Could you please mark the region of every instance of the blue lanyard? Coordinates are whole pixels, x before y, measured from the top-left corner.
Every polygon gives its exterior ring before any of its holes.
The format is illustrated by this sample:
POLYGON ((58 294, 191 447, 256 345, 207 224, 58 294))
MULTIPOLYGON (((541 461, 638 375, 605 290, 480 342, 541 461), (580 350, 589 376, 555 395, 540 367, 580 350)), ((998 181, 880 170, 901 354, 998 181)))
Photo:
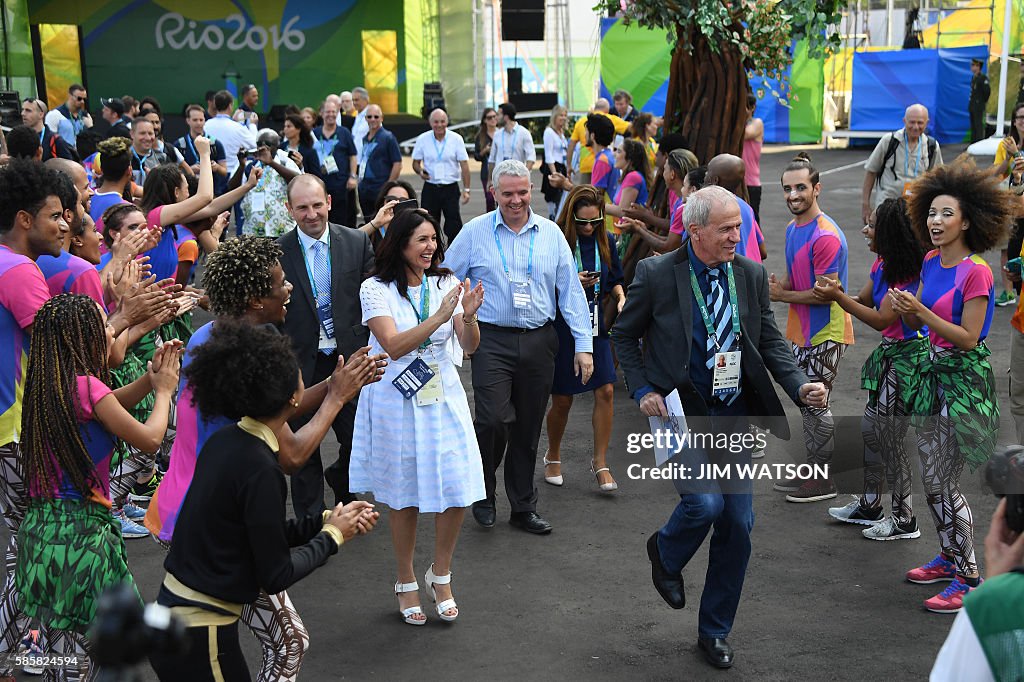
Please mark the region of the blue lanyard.
MULTIPOLYGON (((597 281, 594 286, 594 298, 595 302, 600 298, 600 277, 602 262, 598 245, 595 239, 595 273, 599 276, 597 281)), ((578 272, 583 272, 584 268, 582 263, 581 250, 578 240, 574 252, 578 272)))
POLYGON ((197 164, 200 159, 197 151, 195 147, 194 148, 194 143, 191 137, 191 133, 187 133, 185 137, 188 147, 191 152, 196 159, 197 164))
MULTIPOLYGON (((494 222, 494 237, 502 262, 507 277, 511 283, 512 279, 505 255, 497 232, 499 212, 496 211, 494 222)), ((530 247, 528 260, 527 281, 531 281, 532 277, 532 266, 535 240, 537 231, 537 228, 534 228, 531 234, 530 247)))
MULTIPOLYGON (((308 247, 302 244, 300 239, 300 245, 302 248, 302 252, 304 263, 306 267, 313 294, 315 299, 319 298, 314 276, 313 276, 306 252, 308 247)), ((330 249, 328 244, 327 254, 328 268, 330 270, 330 249)))
POLYGON ((447 132, 439 148, 438 147, 436 136, 432 135, 432 139, 436 153, 437 153, 437 159, 439 163, 442 161, 442 157, 447 141, 447 132))
MULTIPOLYGON (((921 148, 924 142, 923 135, 918 141, 915 159, 914 173, 913 177, 916 178, 918 174, 921 157, 921 148)), ((909 140, 906 132, 905 131, 904 136, 906 148, 904 163, 904 177, 909 178, 909 157, 910 153, 909 140)))
MULTIPOLYGON (((417 316, 418 323, 421 324, 429 318, 430 312, 430 306, 429 289, 427 286, 428 277, 425 271, 422 276, 420 288, 420 307, 418 311, 407 291, 406 298, 409 302, 417 316)), ((430 348, 432 344, 429 337, 419 345, 419 350, 430 348)))
POLYGON ((513 155, 515 152, 515 140, 518 124, 515 124, 511 133, 508 133, 505 128, 501 128, 501 144, 498 156, 503 157, 503 158, 498 159, 499 161, 506 160, 512 157, 505 157, 504 153, 505 149, 505 141, 510 134, 513 138, 513 155))

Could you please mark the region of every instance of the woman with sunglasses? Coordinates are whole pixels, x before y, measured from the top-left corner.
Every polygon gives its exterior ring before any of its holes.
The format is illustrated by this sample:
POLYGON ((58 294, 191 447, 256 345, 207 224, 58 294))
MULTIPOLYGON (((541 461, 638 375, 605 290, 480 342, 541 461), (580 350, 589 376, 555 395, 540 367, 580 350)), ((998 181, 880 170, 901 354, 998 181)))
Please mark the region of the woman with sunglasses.
POLYGON ((497 113, 495 109, 488 107, 483 112, 479 129, 475 142, 474 158, 481 162, 480 176, 485 196, 487 212, 494 211, 496 206, 494 196, 489 187, 490 179, 489 156, 493 139, 497 129, 497 113))
POLYGON ((616 377, 610 342, 607 335, 612 320, 606 318, 604 302, 610 297, 614 300, 616 313, 622 309, 625 299, 622 283, 622 273, 615 241, 603 228, 605 206, 603 192, 590 185, 580 185, 572 189, 558 218, 557 222, 575 255, 579 278, 587 296, 592 319, 594 372, 585 384, 575 375, 573 363, 574 343, 568 325, 559 313, 554 324, 560 340, 552 387, 552 402, 546 418, 549 446, 544 458, 546 482, 560 487, 563 483, 560 456, 561 442, 575 393, 594 392, 593 424, 594 428, 594 448, 591 469, 602 492, 611 492, 617 489, 617 485, 607 465, 606 454, 610 439, 613 413, 613 388, 616 377))

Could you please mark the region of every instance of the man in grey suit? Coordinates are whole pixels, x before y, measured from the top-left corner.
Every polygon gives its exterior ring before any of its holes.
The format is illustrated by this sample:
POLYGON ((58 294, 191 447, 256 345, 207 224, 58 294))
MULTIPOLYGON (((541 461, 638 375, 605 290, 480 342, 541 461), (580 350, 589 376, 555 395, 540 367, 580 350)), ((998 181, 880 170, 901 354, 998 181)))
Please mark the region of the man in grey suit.
MULTIPOLYGON (((298 226, 277 239, 284 253, 281 260, 286 278, 295 286, 282 330, 291 338, 298 359, 304 384, 309 387, 330 376, 341 356, 346 358, 367 344, 369 331, 361 322, 360 285, 373 267, 374 257, 368 236, 363 232, 327 222, 331 201, 322 180, 315 175, 303 174, 293 179, 288 185, 288 210, 298 226)), ((341 411, 332 426, 339 443, 339 460, 324 472, 319 449, 312 454, 304 467, 292 475, 292 503, 297 518, 324 511, 324 477, 333 489, 337 502, 347 503, 355 499, 348 489, 348 469, 357 400, 351 400, 341 411)), ((293 430, 308 421, 308 417, 295 419, 293 430)))
MULTIPOLYGON (((727 434, 731 444, 748 431, 750 421, 770 428, 774 434, 789 438, 783 410, 769 376, 769 372, 794 402, 816 406, 826 402, 825 386, 810 382, 796 365, 787 342, 777 328, 770 306, 765 268, 735 252, 740 240, 741 212, 733 194, 720 187, 710 186, 689 196, 682 219, 690 238, 672 253, 640 261, 624 307, 610 335, 629 390, 646 416, 668 416, 664 397, 676 388, 691 432, 727 434)), ((733 652, 727 638, 735 617, 751 548, 750 531, 753 525, 751 481, 735 481, 729 481, 674 482, 681 498, 668 522, 647 541, 655 588, 674 609, 685 606, 682 571, 713 527, 708 570, 698 620, 698 648, 710 664, 723 669, 732 666, 733 652)), ((749 446, 738 448, 685 448, 679 453, 695 476, 707 462, 732 466, 750 462, 749 446)))

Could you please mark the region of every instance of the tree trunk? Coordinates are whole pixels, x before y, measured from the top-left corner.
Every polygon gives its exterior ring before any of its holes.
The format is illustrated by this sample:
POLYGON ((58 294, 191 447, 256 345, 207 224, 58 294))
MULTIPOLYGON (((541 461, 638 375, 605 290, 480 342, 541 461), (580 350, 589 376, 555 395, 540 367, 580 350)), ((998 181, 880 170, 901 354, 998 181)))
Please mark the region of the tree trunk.
POLYGON ((665 129, 683 134, 687 142, 686 147, 705 165, 715 156, 723 153, 741 155, 746 117, 746 95, 750 87, 739 51, 734 45, 721 45, 718 52, 714 52, 703 35, 695 28, 686 33, 681 26, 677 31, 677 45, 673 53, 665 114, 665 129))

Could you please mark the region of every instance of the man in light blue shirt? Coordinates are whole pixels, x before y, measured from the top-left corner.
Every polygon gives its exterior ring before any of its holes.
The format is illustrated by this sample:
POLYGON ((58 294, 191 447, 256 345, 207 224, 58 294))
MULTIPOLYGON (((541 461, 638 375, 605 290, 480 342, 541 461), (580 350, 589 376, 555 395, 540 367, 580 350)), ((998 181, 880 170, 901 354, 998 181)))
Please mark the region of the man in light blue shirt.
POLYGON ((575 370, 585 384, 593 373, 592 328, 587 301, 578 277, 574 256, 557 224, 530 211, 532 185, 527 167, 518 160, 504 160, 495 167, 492 178, 498 209, 467 222, 446 253, 444 266, 453 270, 459 278, 482 282, 487 295, 478 313, 481 342, 471 361, 475 408, 475 428, 482 456, 487 498, 472 505, 475 520, 486 528, 495 524, 496 471, 507 451, 504 478, 511 509, 510 525, 535 534, 549 534, 552 526, 536 513, 537 491, 534 482, 537 447, 553 376, 558 337, 552 323, 559 311, 569 325, 575 342, 575 370))

